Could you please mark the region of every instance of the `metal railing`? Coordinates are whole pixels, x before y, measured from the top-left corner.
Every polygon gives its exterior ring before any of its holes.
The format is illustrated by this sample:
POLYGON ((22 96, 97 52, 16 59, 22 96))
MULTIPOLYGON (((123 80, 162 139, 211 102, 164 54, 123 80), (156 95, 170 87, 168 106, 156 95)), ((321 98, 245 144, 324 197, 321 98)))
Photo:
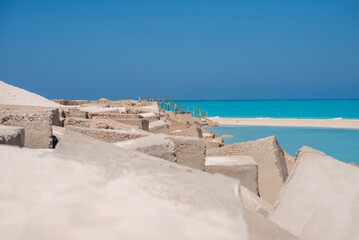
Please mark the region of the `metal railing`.
POLYGON ((157 102, 159 107, 160 107, 165 110, 172 111, 176 114, 190 114, 194 117, 199 117, 200 119, 204 119, 208 121, 210 121, 208 118, 208 112, 202 110, 195 107, 188 106, 184 106, 166 97, 162 96, 140 96, 138 101, 145 100, 146 100, 150 102, 157 102))

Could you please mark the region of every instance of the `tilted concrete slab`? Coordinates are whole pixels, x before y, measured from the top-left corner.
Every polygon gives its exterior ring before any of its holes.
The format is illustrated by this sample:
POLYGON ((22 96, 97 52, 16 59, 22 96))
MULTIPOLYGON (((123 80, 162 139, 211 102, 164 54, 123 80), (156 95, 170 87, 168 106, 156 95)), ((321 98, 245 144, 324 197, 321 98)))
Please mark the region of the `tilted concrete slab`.
POLYGON ((284 153, 277 140, 274 136, 253 141, 236 143, 236 144, 227 145, 217 149, 208 149, 208 156, 224 156, 251 155, 258 165, 258 186, 260 197, 262 198, 271 204, 273 204, 280 190, 288 175, 284 154, 284 153))
POLYGON ((147 136, 151 133, 134 131, 117 130, 103 129, 85 128, 69 126, 66 127, 66 132, 68 131, 73 132, 77 132, 87 136, 107 142, 111 143, 129 140, 147 136))
POLYGON ((163 134, 153 134, 148 136, 135 139, 116 143, 114 144, 117 146, 142 152, 152 156, 167 160, 172 162, 176 162, 176 154, 175 150, 176 150, 174 142, 167 136, 163 134))
POLYGON ((163 133, 168 134, 169 130, 169 124, 162 120, 157 120, 159 121, 150 122, 149 125, 149 132, 154 133, 163 133))
POLYGON ((201 127, 197 126, 193 126, 185 129, 180 129, 173 131, 170 132, 170 135, 183 136, 192 137, 203 138, 202 131, 201 127))
POLYGON ((19 127, 15 127, 11 126, 0 125, 0 144, 14 145, 16 146, 23 147, 24 145, 25 136, 25 132, 24 128, 19 127))
POLYGON ((207 156, 205 160, 205 171, 211 173, 217 173, 232 177, 240 180, 241 185, 247 188, 258 196, 258 165, 251 156, 247 156, 241 155, 243 156, 207 156))
POLYGON ((277 224, 271 221, 267 218, 263 216, 245 208, 244 209, 244 213, 246 221, 248 226, 249 236, 251 240, 299 240, 299 238, 281 227, 277 224))
POLYGON ((352 239, 358 239, 359 235, 359 169, 337 160, 318 151, 304 146, 297 154, 297 159, 291 174, 283 187, 273 208, 269 216, 270 219, 300 238, 308 240, 321 239, 331 240, 352 239))
POLYGON ((259 214, 264 216, 268 216, 269 212, 272 207, 269 203, 264 200, 242 185, 241 186, 241 197, 243 206, 251 211, 259 214))
POLYGON ((58 109, 42 107, 0 105, 0 124, 5 125, 21 127, 25 129, 25 139, 24 146, 30 148, 52 148, 53 143, 52 134, 52 124, 59 122, 59 113, 58 109))
POLYGON ((115 146, 79 135, 66 133, 54 154, 48 153, 37 153, 30 150, 7 146, 0 146, 0 210, 0 235, 4 239, 34 239, 38 240, 61 239, 73 240, 78 239, 160 239, 201 239, 205 240, 218 239, 232 239, 247 240, 248 236, 238 190, 239 185, 238 181, 219 175, 213 175, 198 171, 155 158, 136 151, 125 150, 115 146))
POLYGON ((172 136, 167 135, 163 134, 151 134, 150 136, 144 137, 122 142, 116 143, 115 145, 122 147, 140 151, 144 153, 186 166, 203 171, 204 169, 205 151, 205 147, 204 143, 202 139, 188 137, 172 136))

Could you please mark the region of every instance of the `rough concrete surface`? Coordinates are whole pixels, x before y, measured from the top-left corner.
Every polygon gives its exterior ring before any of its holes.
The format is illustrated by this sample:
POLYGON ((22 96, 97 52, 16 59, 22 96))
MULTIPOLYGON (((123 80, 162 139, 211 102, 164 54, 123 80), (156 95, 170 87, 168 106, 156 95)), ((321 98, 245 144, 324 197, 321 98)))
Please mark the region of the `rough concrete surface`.
POLYGON ((271 221, 267 218, 261 215, 251 211, 245 208, 244 211, 246 222, 247 222, 249 235, 251 240, 299 240, 299 238, 286 230, 282 228, 277 224, 271 221))
POLYGON ((198 138, 178 136, 169 136, 170 139, 174 142, 176 151, 176 162, 179 164, 196 169, 203 171, 204 171, 205 158, 206 154, 206 145, 204 139, 198 138))
POLYGON ((154 133, 163 133, 168 134, 169 130, 169 124, 162 120, 157 120, 159 121, 154 121, 149 123, 149 132, 154 133))
POLYGON ((124 148, 136 150, 147 154, 156 157, 167 160, 172 162, 176 162, 176 154, 175 150, 176 150, 174 142, 167 137, 166 135, 162 134, 153 134, 148 136, 120 142, 114 144, 118 146, 124 148))
POLYGON ((170 135, 183 136, 192 137, 203 138, 202 132, 202 128, 198 126, 194 126, 192 127, 187 128, 183 129, 180 129, 173 131, 170 132, 170 135))
POLYGON ((307 147, 303 147, 297 154, 297 159, 293 170, 286 183, 283 187, 273 208, 269 216, 270 219, 300 238, 305 240, 324 239, 328 240, 355 239, 359 239, 359 169, 337 160, 323 153, 307 147))
POLYGON ((151 133, 132 131, 119 130, 101 129, 85 128, 79 127, 67 126, 65 131, 77 132, 87 136, 107 142, 113 143, 127 140, 134 139, 146 136, 147 136, 151 133))
POLYGON ((202 239, 248 239, 247 230, 240 199, 238 181, 219 175, 212 175, 175 164, 135 151, 122 149, 113 145, 73 133, 67 132, 54 153, 40 152, 8 146, 0 146, 0 210, 0 236, 4 239, 32 239, 41 240, 64 239, 72 240, 79 239, 202 239))

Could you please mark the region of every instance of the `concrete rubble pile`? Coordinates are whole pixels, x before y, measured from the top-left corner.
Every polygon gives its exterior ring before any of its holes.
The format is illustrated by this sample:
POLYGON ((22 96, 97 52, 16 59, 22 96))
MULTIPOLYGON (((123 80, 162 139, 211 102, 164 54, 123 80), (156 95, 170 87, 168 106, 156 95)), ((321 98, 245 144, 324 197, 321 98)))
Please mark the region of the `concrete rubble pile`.
POLYGON ((359 239, 359 191, 356 186, 359 179, 359 168, 338 161, 318 151, 308 148, 301 149, 295 158, 288 155, 281 147, 274 136, 252 141, 227 145, 204 125, 216 126, 216 123, 206 121, 187 114, 177 114, 162 109, 154 102, 127 100, 113 101, 102 98, 96 101, 84 100, 50 100, 0 81, 0 239, 188 239, 250 239, 254 240, 275 239, 359 239))

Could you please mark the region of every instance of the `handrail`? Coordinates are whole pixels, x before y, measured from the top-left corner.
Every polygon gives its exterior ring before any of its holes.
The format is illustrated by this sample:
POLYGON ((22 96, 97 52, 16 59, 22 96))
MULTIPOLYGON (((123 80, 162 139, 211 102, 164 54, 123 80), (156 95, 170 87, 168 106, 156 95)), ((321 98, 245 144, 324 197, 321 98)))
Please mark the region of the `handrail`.
POLYGON ((198 108, 190 106, 184 106, 166 97, 162 96, 140 96, 139 99, 140 102, 142 98, 143 99, 149 99, 150 101, 154 101, 156 99, 159 106, 164 109, 164 104, 168 106, 168 111, 171 111, 171 108, 173 108, 175 113, 177 113, 177 111, 181 114, 191 114, 192 116, 196 116, 200 118, 200 119, 204 118, 205 120, 210 121, 208 118, 208 112, 202 110, 198 108), (196 110, 200 113, 199 114, 195 113, 195 109, 196 110), (162 106, 160 106, 160 100, 161 100, 162 106), (173 106, 170 103, 173 103, 176 106, 173 106), (165 101, 165 100, 169 101, 169 103, 166 102, 165 101), (187 111, 190 109, 192 109, 192 111, 187 111), (186 112, 184 109, 184 108, 187 110, 186 112), (202 116, 202 112, 204 116, 206 117, 202 116))

